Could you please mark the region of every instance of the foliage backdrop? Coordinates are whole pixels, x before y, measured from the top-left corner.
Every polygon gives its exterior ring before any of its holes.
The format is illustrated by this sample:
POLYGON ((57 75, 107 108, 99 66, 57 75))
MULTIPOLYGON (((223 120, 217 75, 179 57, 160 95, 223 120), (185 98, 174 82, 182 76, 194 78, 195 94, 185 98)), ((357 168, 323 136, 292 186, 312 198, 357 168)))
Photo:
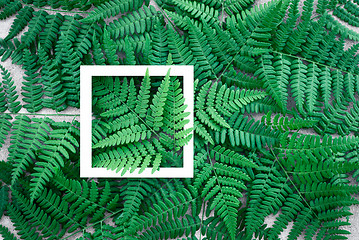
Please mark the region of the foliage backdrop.
MULTIPOLYGON (((0 41, 1 61, 9 60, 25 69, 21 89, 17 92, 9 71, 1 66, 2 79, 0 89, 0 143, 10 137, 9 157, 0 162, 0 214, 10 217, 20 237, 24 239, 70 239, 72 234, 80 233, 80 239, 279 239, 280 234, 289 226, 288 239, 345 239, 351 235, 344 227, 349 225, 350 206, 359 203, 356 194, 359 189, 356 180, 358 175, 359 113, 358 93, 359 89, 358 62, 359 34, 341 25, 343 21, 355 27, 359 26, 359 4, 357 0, 306 1, 292 0, 272 1, 263 5, 254 5, 254 0, 210 0, 202 1, 180 0, 158 0, 151 4, 147 1, 129 0, 98 1, 94 0, 68 1, 0 0, 0 20, 16 16, 8 35, 0 41), (175 64, 195 65, 195 123, 194 127, 195 175, 193 179, 79 179, 79 121, 56 122, 41 115, 31 116, 44 109, 52 109, 58 114, 70 107, 79 108, 79 66, 95 64, 142 64, 165 65, 169 59, 175 64), (265 225, 265 220, 274 213, 276 220, 272 226, 265 225), (344 47, 348 39, 354 42, 349 48, 344 47), (312 130, 312 134, 304 133, 304 129, 312 130), (24 109, 29 114, 20 114, 24 109), (23 104, 18 99, 20 93, 23 104)), ((17 239, 6 226, 0 226, 0 233, 6 239, 17 239)), ((99 136, 105 138, 107 128, 98 123, 99 136)), ((133 157, 139 157, 139 152, 133 151, 133 157)))

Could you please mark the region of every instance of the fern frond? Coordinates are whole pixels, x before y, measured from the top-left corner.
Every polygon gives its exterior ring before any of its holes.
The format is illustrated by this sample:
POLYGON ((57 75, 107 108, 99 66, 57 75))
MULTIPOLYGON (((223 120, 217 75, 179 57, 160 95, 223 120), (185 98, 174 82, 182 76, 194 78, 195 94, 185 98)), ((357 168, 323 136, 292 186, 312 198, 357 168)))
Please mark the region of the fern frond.
POLYGON ((70 233, 74 231, 80 227, 82 228, 85 227, 78 222, 73 219, 73 211, 69 211, 68 206, 67 207, 68 202, 63 200, 62 199, 62 198, 51 190, 47 190, 47 188, 44 188, 44 191, 41 193, 36 201, 43 211, 44 211, 61 224, 61 227, 65 229, 70 233))
POLYGON ((306 98, 305 100, 307 104, 306 106, 310 115, 314 110, 314 106, 317 100, 318 88, 319 82, 318 77, 320 73, 320 70, 316 64, 312 63, 308 65, 307 73, 307 78, 305 94, 306 98))
POLYGON ((359 124, 357 120, 356 121, 359 109, 358 106, 358 101, 354 101, 352 107, 349 107, 348 103, 344 102, 340 102, 334 101, 332 106, 330 106, 322 112, 324 113, 320 118, 319 122, 317 126, 315 126, 314 130, 321 134, 327 133, 332 134, 337 133, 342 136, 349 135, 353 131, 357 131, 359 127, 359 124))
POLYGON ((155 8, 151 5, 150 7, 144 7, 140 9, 128 14, 120 19, 112 22, 106 27, 112 39, 114 38, 123 37, 127 35, 140 34, 145 33, 143 32, 152 30, 154 23, 159 21, 159 16, 155 8))
POLYGON ((21 38, 21 46, 28 47, 36 40, 36 36, 38 36, 47 23, 47 19, 48 13, 44 11, 36 11, 38 12, 34 12, 34 17, 30 20, 29 25, 29 30, 24 33, 21 38))
POLYGON ((2 147, 5 142, 5 140, 10 131, 12 124, 9 120, 12 120, 12 117, 8 114, 0 114, 0 147, 2 147))
POLYGON ((58 237, 62 237, 64 235, 65 231, 61 229, 59 222, 47 214, 41 209, 36 206, 36 204, 29 200, 23 195, 16 190, 12 190, 12 197, 14 197, 19 208, 24 212, 25 216, 28 221, 33 223, 33 227, 38 227, 38 229, 41 233, 43 238, 49 237, 50 239, 54 239, 58 237))
POLYGON ((119 60, 119 56, 117 55, 116 48, 114 41, 110 38, 110 36, 108 32, 105 27, 103 37, 103 46, 104 54, 106 57, 107 63, 111 65, 118 65, 120 64, 119 60))
POLYGON ((197 60, 198 67, 201 69, 201 73, 197 78, 201 80, 205 78, 215 79, 217 74, 220 72, 223 67, 223 65, 217 62, 217 57, 212 54, 211 55, 212 49, 209 45, 205 35, 201 32, 199 28, 192 23, 187 17, 186 21, 189 27, 189 44, 192 49, 193 55, 197 60))
POLYGON ((62 111, 67 108, 66 101, 66 92, 62 90, 64 89, 60 80, 60 72, 58 64, 54 61, 51 61, 47 56, 45 51, 41 47, 39 50, 41 62, 42 60, 44 65, 41 71, 41 80, 44 86, 44 95, 49 98, 43 98, 42 103, 44 107, 51 108, 57 111, 62 111))
POLYGON ((24 107, 27 111, 32 112, 37 112, 43 108, 42 102, 43 92, 43 84, 41 84, 41 79, 37 76, 39 76, 38 70, 40 67, 38 64, 38 59, 36 55, 31 55, 30 51, 24 51, 24 63, 23 67, 26 75, 23 82, 22 90, 25 90, 21 93, 23 96, 23 101, 25 102, 24 107))
MULTIPOLYGON (((235 239, 235 235, 237 224, 237 210, 241 204, 238 199, 243 196, 241 192, 246 189, 243 180, 249 180, 249 177, 241 171, 241 170, 229 165, 216 162, 212 167, 208 162, 204 164, 199 174, 196 175, 194 182, 194 186, 201 192, 201 196, 206 201, 210 201, 210 210, 214 209, 217 214, 219 214, 225 225, 229 233, 230 239, 235 239)), ((241 161, 239 161, 237 166, 241 166, 241 161)))
POLYGON ((14 131, 12 133, 11 142, 12 144, 9 148, 9 155, 8 160, 13 163, 14 167, 12 170, 12 179, 11 181, 13 185, 21 175, 25 172, 26 168, 33 164, 36 158, 35 153, 37 151, 41 148, 43 142, 47 139, 50 129, 48 125, 52 120, 47 118, 41 119, 33 118, 31 119, 26 116, 17 116, 13 123, 13 127, 14 131))
POLYGON ((8 207, 8 213, 13 223, 14 221, 15 230, 18 230, 17 234, 21 236, 23 238, 34 240, 38 239, 42 237, 39 233, 36 228, 31 226, 30 224, 31 220, 26 219, 24 215, 20 210, 18 206, 14 206, 14 204, 10 204, 8 207))
POLYGON ((223 7, 227 14, 231 15, 232 14, 237 14, 251 6, 254 2, 254 0, 243 0, 239 1, 229 0, 228 1, 224 1, 224 5, 223 7))
POLYGON ((148 125, 156 131, 158 131, 163 124, 163 114, 165 102, 167 101, 167 97, 169 89, 169 83, 170 79, 169 74, 170 74, 170 70, 168 70, 168 71, 161 83, 156 94, 153 98, 152 102, 153 103, 149 106, 152 112, 152 115, 147 115, 146 120, 148 123, 148 125))
POLYGON ((61 14, 58 14, 54 15, 48 15, 46 16, 47 20, 47 22, 45 26, 44 27, 44 31, 39 34, 39 43, 44 50, 44 51, 49 52, 53 47, 55 40, 57 40, 57 35, 64 19, 62 15, 61 14))
POLYGON ((290 74, 290 62, 281 55, 274 57, 266 54, 261 56, 259 62, 260 68, 254 73, 263 83, 263 85, 271 96, 273 97, 284 112, 286 111, 287 107, 287 99, 288 95, 286 89, 287 89, 288 81, 290 74))
POLYGON ((62 85, 62 91, 66 93, 66 105, 73 107, 79 107, 80 97, 80 66, 81 64, 80 59, 74 50, 71 46, 70 40, 63 49, 62 54, 62 62, 61 77, 63 82, 62 85))
POLYGON ((283 132, 291 130, 297 130, 305 128, 310 128, 315 126, 318 121, 319 120, 311 119, 291 118, 290 121, 288 117, 282 116, 280 116, 280 114, 275 115, 272 119, 272 113, 270 110, 265 116, 264 114, 261 121, 265 124, 272 127, 274 129, 281 130, 279 131, 283 132))
POLYGON ((11 39, 17 35, 26 27, 33 16, 34 9, 28 6, 24 6, 19 12, 11 26, 11 28, 8 34, 5 38, 4 40, 7 41, 11 39))
MULTIPOLYGON (((193 56, 192 51, 188 44, 188 42, 172 28, 168 26, 167 31, 167 36, 169 52, 171 53, 174 64, 192 65, 196 65, 196 60, 193 56)), ((195 70, 194 76, 198 76, 197 70, 195 70)))
POLYGON ((131 42, 129 41, 127 35, 125 38, 125 42, 124 51, 125 53, 124 64, 133 65, 137 64, 136 63, 136 58, 135 54, 134 49, 131 42))
POLYGON ((114 0, 116 1, 105 2, 98 6, 93 10, 91 11, 87 17, 82 20, 81 21, 81 22, 88 23, 96 22, 96 21, 105 19, 106 18, 113 17, 121 13, 125 13, 131 11, 137 10, 138 9, 142 6, 143 2, 144 1, 136 0, 128 0, 124 1, 114 0))
POLYGON ((1 20, 5 19, 11 16, 20 10, 22 7, 21 1, 17 0, 13 1, 11 1, 7 3, 4 4, 6 4, 4 8, 2 10, 1 8, 0 16, 0 20, 1 20))
POLYGON ((0 188, 0 217, 2 217, 5 210, 6 210, 9 200, 9 188, 5 185, 0 188))
POLYGON ((182 10, 188 13, 190 17, 196 19, 196 18, 210 25, 218 24, 219 23, 218 19, 219 15, 219 12, 215 9, 210 6, 209 6, 204 3, 196 2, 197 1, 192 2, 188 0, 173 0, 172 2, 178 7, 182 10))
POLYGON ((148 58, 149 58, 149 62, 154 65, 165 65, 169 51, 167 41, 167 32, 165 28, 165 27, 160 24, 156 24, 158 25, 155 25, 153 30, 150 35, 152 40, 150 46, 151 44, 151 47, 148 58))
POLYGON ((200 217, 196 216, 187 215, 180 220, 171 220, 166 223, 159 224, 140 235, 138 239, 144 239, 142 240, 151 239, 164 238, 162 239, 171 238, 175 238, 180 237, 184 235, 187 237, 188 236, 193 236, 197 230, 200 226, 200 217))
POLYGON ((221 78, 222 81, 228 86, 232 86, 232 85, 236 86, 240 88, 251 89, 256 89, 263 88, 263 83, 246 74, 241 73, 243 72, 238 72, 233 69, 235 68, 231 68, 223 74, 221 78))
POLYGON ((53 123, 53 127, 58 127, 58 129, 53 129, 49 135, 49 139, 45 141, 43 146, 38 157, 40 161, 36 162, 34 169, 36 171, 32 175, 31 183, 30 184, 31 188, 31 192, 30 197, 32 201, 39 196, 40 192, 44 187, 44 186, 64 165, 64 161, 70 158, 70 152, 76 153, 77 149, 79 146, 78 140, 76 138, 80 135, 76 125, 72 125, 71 123, 57 124, 53 123))
POLYGON ((75 180, 68 179, 63 176, 59 175, 55 175, 53 179, 54 183, 62 190, 65 191, 65 195, 62 198, 62 200, 71 203, 69 209, 73 214, 73 221, 80 223, 81 225, 85 225, 89 217, 91 217, 91 221, 92 223, 104 218, 105 213, 112 213, 118 204, 119 199, 119 195, 111 195, 109 183, 100 193, 95 182, 88 183, 84 181, 80 182, 75 180))
POLYGON ((1 234, 4 239, 5 240, 15 240, 17 239, 11 231, 10 233, 10 230, 4 226, 2 225, 0 225, 0 236, 1 234))
POLYGON ((283 202, 282 199, 285 199, 288 195, 292 193, 292 189, 288 185, 286 177, 282 176, 284 175, 274 167, 269 167, 261 166, 257 169, 261 171, 257 175, 251 185, 251 193, 248 198, 249 198, 248 211, 246 215, 246 230, 248 235, 256 231, 264 222, 265 216, 278 210, 282 207, 283 202))
POLYGON ((147 130, 147 127, 143 124, 138 125, 130 126, 129 128, 125 128, 112 135, 110 135, 93 146, 93 148, 102 148, 106 147, 111 146, 126 144, 139 141, 141 138, 141 140, 150 139, 152 134, 151 131, 147 130))
POLYGON ((93 35, 95 31, 97 31, 99 27, 93 23, 91 24, 82 24, 81 27, 76 34, 76 41, 74 42, 74 46, 76 50, 77 55, 81 58, 88 53, 90 48, 92 47, 92 43, 91 40, 93 35))
POLYGON ((2 77, 2 83, 0 86, 2 86, 3 90, 4 90, 6 99, 5 98, 7 110, 8 109, 11 113, 17 113, 22 107, 20 103, 20 101, 16 101, 19 97, 16 91, 16 86, 14 86, 14 82, 10 76, 10 72, 7 70, 1 65, 0 64, 0 68, 2 77))

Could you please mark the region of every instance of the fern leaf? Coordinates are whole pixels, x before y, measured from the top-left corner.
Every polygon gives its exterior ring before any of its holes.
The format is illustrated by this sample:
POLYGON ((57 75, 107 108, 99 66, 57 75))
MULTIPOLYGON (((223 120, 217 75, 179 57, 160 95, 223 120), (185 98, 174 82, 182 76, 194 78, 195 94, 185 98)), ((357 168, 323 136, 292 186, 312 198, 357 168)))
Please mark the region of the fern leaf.
POLYGON ((329 67, 321 68, 319 79, 321 92, 324 99, 324 103, 327 108, 329 105, 329 100, 330 102, 332 92, 331 91, 332 80, 330 72, 331 71, 327 68, 329 67))
POLYGON ((317 97, 317 95, 319 82, 318 77, 320 73, 320 70, 317 65, 313 63, 312 65, 312 63, 308 65, 307 85, 305 92, 307 106, 309 113, 313 113, 315 103, 316 103, 318 95, 317 97))
POLYGON ((153 30, 151 33, 151 40, 152 38, 151 45, 151 49, 148 57, 151 64, 156 65, 165 65, 169 51, 167 41, 167 32, 163 25, 159 24, 155 25, 153 30))
POLYGON ((353 101, 355 101, 355 96, 354 98, 355 93, 354 88, 354 78, 353 74, 349 73, 344 75, 344 89, 347 91, 344 91, 348 94, 347 97, 348 98, 353 101))
POLYGON ((84 227, 84 226, 80 224, 73 219, 72 218, 73 213, 69 212, 68 205, 67 207, 68 202, 62 200, 60 196, 55 193, 51 190, 47 190, 47 188, 44 188, 44 191, 41 193, 36 201, 43 211, 44 211, 59 222, 63 228, 68 230, 70 233, 74 231, 80 227, 84 227))
POLYGON ((50 239, 53 239, 57 237, 61 237, 64 235, 64 231, 61 230, 59 222, 52 218, 42 210, 37 207, 35 203, 32 202, 25 198, 22 194, 15 190, 12 191, 12 196, 15 198, 17 203, 21 209, 25 212, 27 220, 30 222, 34 222, 34 226, 38 226, 39 231, 41 231, 42 237, 47 238, 45 237, 50 237, 50 239))
POLYGON ((61 25, 64 20, 63 16, 61 14, 58 14, 54 15, 48 15, 46 16, 47 20, 47 22, 45 26, 44 27, 44 31, 39 34, 39 43, 44 50, 44 51, 49 52, 52 48, 54 43, 57 38, 57 35, 59 31, 61 25))
POLYGON ((281 199, 285 199, 288 195, 292 193, 291 189, 288 185, 286 179, 277 169, 263 166, 257 168, 261 170, 256 176, 253 182, 251 193, 249 196, 249 206, 245 221, 246 221, 246 230, 249 235, 257 230, 263 224, 265 216, 278 210, 283 204, 281 199))
POLYGON ((25 218, 24 214, 20 211, 18 206, 13 206, 15 205, 11 204, 8 207, 8 211, 10 218, 15 224, 15 230, 18 230, 18 235, 19 235, 23 238, 34 240, 38 239, 42 237, 39 233, 35 227, 31 227, 30 222, 29 220, 25 218))
POLYGON ((8 2, 5 6, 0 13, 0 20, 6 19, 7 18, 14 14, 22 8, 22 6, 21 1, 16 0, 14 1, 8 2))
MULTIPOLYGON (((53 178, 54 174, 58 172, 60 168, 64 166, 64 160, 69 159, 70 155, 69 154, 70 152, 75 153, 79 145, 78 140, 73 135, 78 135, 78 131, 76 131, 76 127, 69 123, 65 123, 58 129, 54 129, 51 133, 48 140, 45 141, 42 149, 41 149, 39 157, 40 161, 36 162, 34 169, 35 173, 32 174, 33 178, 31 180, 30 186, 32 187, 30 197, 32 201, 39 196, 40 192, 44 187, 45 184, 53 178)), ((55 123, 54 126, 58 126, 55 123)))
POLYGON ((66 192, 62 199, 67 202, 72 204, 68 209, 73 213, 74 217, 73 220, 80 223, 80 224, 85 225, 89 217, 92 215, 91 222, 95 222, 103 218, 106 213, 112 213, 114 208, 118 205, 119 197, 117 194, 112 196, 109 190, 110 186, 107 184, 106 188, 99 195, 96 185, 94 181, 90 182, 91 186, 85 181, 80 182, 75 180, 67 179, 63 176, 59 175, 55 175, 53 179, 55 184, 62 190, 66 192))
POLYGON ((0 225, 0 233, 4 239, 5 240, 15 240, 17 239, 11 231, 10 233, 10 230, 4 226, 2 225, 0 225))
POLYGON ((153 27, 152 23, 159 22, 159 17, 155 8, 151 5, 149 8, 145 7, 127 15, 118 20, 111 22, 107 28, 111 38, 123 37, 127 35, 140 34, 144 33, 146 31, 150 31, 153 27))
POLYGON ((169 83, 170 79, 169 74, 170 74, 170 70, 169 69, 166 75, 160 85, 157 92, 152 101, 152 105, 151 103, 150 108, 152 110, 152 114, 151 116, 147 115, 146 121, 147 119, 149 126, 153 128, 157 132, 161 126, 162 128, 163 122, 163 116, 162 118, 165 102, 166 102, 169 88, 169 83))
POLYGON ((0 215, 2 218, 5 208, 6 210, 6 208, 8 204, 9 198, 8 196, 9 192, 9 188, 5 185, 0 188, 0 215))
POLYGON ((288 80, 290 72, 290 63, 288 60, 284 59, 282 55, 277 55, 279 56, 274 57, 270 55, 262 55, 259 61, 260 67, 255 74, 263 83, 263 85, 271 96, 274 98, 283 111, 286 111, 287 107, 287 98, 288 94, 286 93, 286 89, 288 84, 288 80), (273 60, 273 65, 271 64, 273 60))
POLYGON ((34 13, 34 17, 30 20, 29 25, 29 30, 25 32, 23 36, 21 38, 21 46, 29 47, 35 40, 37 35, 41 32, 42 28, 44 28, 46 24, 48 14, 44 11, 38 11, 34 13))
POLYGON ((42 102, 43 92, 43 86, 40 80, 39 75, 37 72, 40 66, 37 63, 38 58, 31 55, 30 51, 24 51, 24 63, 23 67, 26 71, 25 72, 26 76, 24 78, 22 89, 23 101, 25 102, 24 107, 27 111, 32 112, 37 112, 43 108, 42 102))
POLYGON ((105 27, 103 38, 103 43, 104 55, 106 56, 107 62, 108 64, 113 65, 119 65, 120 63, 118 59, 119 58, 116 52, 116 48, 114 42, 110 37, 109 33, 108 32, 105 27))
POLYGON ((16 86, 14 86, 14 82, 10 76, 10 75, 9 71, 5 69, 1 64, 0 67, 0 68, 2 76, 2 86, 4 89, 7 105, 8 110, 13 113, 17 113, 21 108, 23 106, 21 106, 19 101, 16 101, 18 98, 19 97, 16 91, 16 86))
POLYGON ((203 3, 193 2, 186 0, 173 0, 173 3, 178 7, 189 14, 192 18, 199 18, 204 22, 210 25, 218 24, 218 20, 219 12, 215 9, 203 3))
POLYGON ((14 184, 17 180, 25 171, 27 167, 35 162, 35 152, 41 148, 42 142, 46 141, 48 134, 47 132, 51 130, 48 125, 51 121, 51 120, 47 118, 43 119, 37 119, 35 118, 31 119, 26 116, 16 116, 12 128, 16 130, 11 133, 15 134, 11 137, 11 142, 12 144, 9 148, 9 155, 8 160, 14 164, 14 168, 12 170, 12 184, 14 184))
POLYGON ((82 20, 81 21, 85 23, 90 23, 98 21, 106 18, 113 17, 121 13, 125 13, 131 11, 137 10, 138 9, 142 6, 143 2, 144 1, 134 0, 130 0, 122 1, 117 0, 109 2, 105 2, 98 6, 94 10, 90 12, 88 16, 82 20))
POLYGON ((334 70, 332 73, 332 78, 333 82, 332 82, 334 98, 335 100, 340 101, 343 95, 344 88, 343 73, 338 70, 334 70))
POLYGON ((10 115, 6 114, 1 114, 0 117, 0 147, 2 147, 5 142, 5 140, 10 131, 11 126, 12 128, 12 123, 8 120, 12 120, 12 117, 10 115))
POLYGON ((33 16, 34 9, 28 6, 24 6, 19 12, 15 19, 7 36, 6 36, 4 40, 7 41, 11 39, 17 35, 26 27, 33 16))
POLYGON ((219 73, 223 67, 223 65, 217 62, 217 58, 211 53, 213 49, 209 46, 205 36, 198 27, 193 24, 187 17, 186 19, 187 23, 189 27, 189 43, 192 50, 194 56, 197 60, 197 63, 202 72, 197 78, 201 80, 208 77, 214 79, 217 73, 219 73))
POLYGON ((125 53, 124 64, 133 65, 137 64, 136 63, 136 58, 135 56, 133 47, 131 42, 129 42, 127 35, 125 38, 125 46, 124 51, 125 53))
POLYGON ((282 116, 282 118, 279 113, 272 118, 272 113, 271 111, 264 115, 263 115, 262 119, 262 123, 264 123, 269 126, 270 126, 274 129, 277 129, 283 132, 291 130, 298 130, 300 129, 314 127, 318 120, 312 119, 292 118, 289 121, 289 118, 287 117, 282 116))
POLYGON ((66 102, 66 93, 63 89, 60 79, 59 80, 60 74, 59 69, 57 63, 48 59, 45 52, 41 47, 39 51, 40 53, 40 59, 44 62, 44 66, 41 70, 41 78, 44 85, 44 91, 45 89, 44 95, 49 98, 44 98, 42 103, 44 107, 51 108, 57 111, 61 111, 67 108, 66 102))
POLYGON ((241 72, 237 72, 232 68, 231 68, 222 75, 221 80, 228 86, 232 86, 232 85, 236 86, 240 88, 251 89, 256 89, 261 88, 263 87, 263 83, 246 74, 244 74, 241 72))

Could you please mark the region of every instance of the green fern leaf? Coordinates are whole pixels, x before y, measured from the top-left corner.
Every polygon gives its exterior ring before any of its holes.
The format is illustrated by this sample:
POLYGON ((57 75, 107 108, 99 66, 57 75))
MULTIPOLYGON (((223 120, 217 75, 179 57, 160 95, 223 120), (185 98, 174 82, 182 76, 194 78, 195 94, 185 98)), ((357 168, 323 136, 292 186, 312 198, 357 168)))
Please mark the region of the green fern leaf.
POLYGON ((70 157, 69 152, 75 153, 79 145, 78 140, 75 138, 79 136, 79 132, 76 130, 76 126, 74 126, 70 123, 59 124, 53 124, 54 127, 59 127, 58 129, 54 129, 51 133, 48 140, 45 141, 43 147, 40 151, 39 157, 40 161, 36 162, 34 169, 35 173, 32 174, 31 184, 31 192, 30 197, 32 202, 38 196, 46 183, 58 172, 60 168, 64 166, 64 160, 69 159, 70 157))
POLYGON ((33 16, 34 9, 28 6, 26 6, 21 9, 16 17, 16 18, 11 26, 11 28, 8 34, 5 38, 4 40, 7 41, 11 39, 20 33, 28 24, 30 20, 33 16))
POLYGON ((0 233, 4 239, 5 240, 15 240, 17 239, 11 231, 10 233, 10 230, 4 226, 2 225, 0 225, 0 233))
POLYGON ((16 91, 16 86, 14 86, 14 82, 10 76, 10 75, 9 71, 5 69, 1 64, 0 67, 0 68, 2 76, 2 88, 4 89, 7 105, 6 103, 8 110, 12 113, 16 113, 20 110, 22 106, 21 106, 19 101, 16 101, 18 98, 19 97, 16 91))
POLYGON ((287 107, 287 98, 288 94, 286 92, 290 70, 290 63, 288 60, 284 59, 282 55, 277 55, 279 56, 274 57, 270 55, 262 55, 259 61, 260 67, 255 74, 262 81, 264 86, 267 90, 269 94, 273 97, 284 112, 286 111, 287 107))
POLYGON ((5 6, 0 13, 0 20, 6 19, 7 18, 14 14, 22 8, 22 6, 21 1, 16 0, 14 1, 8 2, 5 6))
POLYGON ((144 1, 134 0, 130 0, 122 1, 117 0, 109 2, 105 2, 90 12, 88 16, 81 21, 85 23, 90 23, 98 21, 106 18, 115 16, 121 13, 125 13, 131 11, 137 10, 138 9, 142 6, 143 2, 144 1))

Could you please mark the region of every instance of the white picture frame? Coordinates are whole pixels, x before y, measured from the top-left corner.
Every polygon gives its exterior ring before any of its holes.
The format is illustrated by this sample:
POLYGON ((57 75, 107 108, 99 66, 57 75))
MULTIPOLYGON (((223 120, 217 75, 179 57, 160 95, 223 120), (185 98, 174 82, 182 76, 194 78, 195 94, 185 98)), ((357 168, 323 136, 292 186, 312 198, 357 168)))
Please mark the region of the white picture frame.
POLYGON ((157 76, 165 76, 170 68, 170 76, 183 76, 183 92, 185 100, 187 106, 186 111, 191 113, 187 118, 189 121, 185 128, 193 128, 194 120, 193 121, 194 103, 194 71, 192 65, 82 65, 80 68, 80 132, 80 177, 83 178, 193 178, 194 167, 193 164, 194 153, 193 136, 188 144, 183 147, 183 168, 176 167, 172 168, 161 168, 151 175, 152 168, 146 168, 140 175, 138 172, 140 168, 136 169, 132 174, 128 171, 121 177, 121 171, 117 173, 115 171, 104 168, 97 168, 92 167, 92 78, 94 76, 124 76, 128 77, 135 76, 144 76, 148 68, 150 77, 157 76))

